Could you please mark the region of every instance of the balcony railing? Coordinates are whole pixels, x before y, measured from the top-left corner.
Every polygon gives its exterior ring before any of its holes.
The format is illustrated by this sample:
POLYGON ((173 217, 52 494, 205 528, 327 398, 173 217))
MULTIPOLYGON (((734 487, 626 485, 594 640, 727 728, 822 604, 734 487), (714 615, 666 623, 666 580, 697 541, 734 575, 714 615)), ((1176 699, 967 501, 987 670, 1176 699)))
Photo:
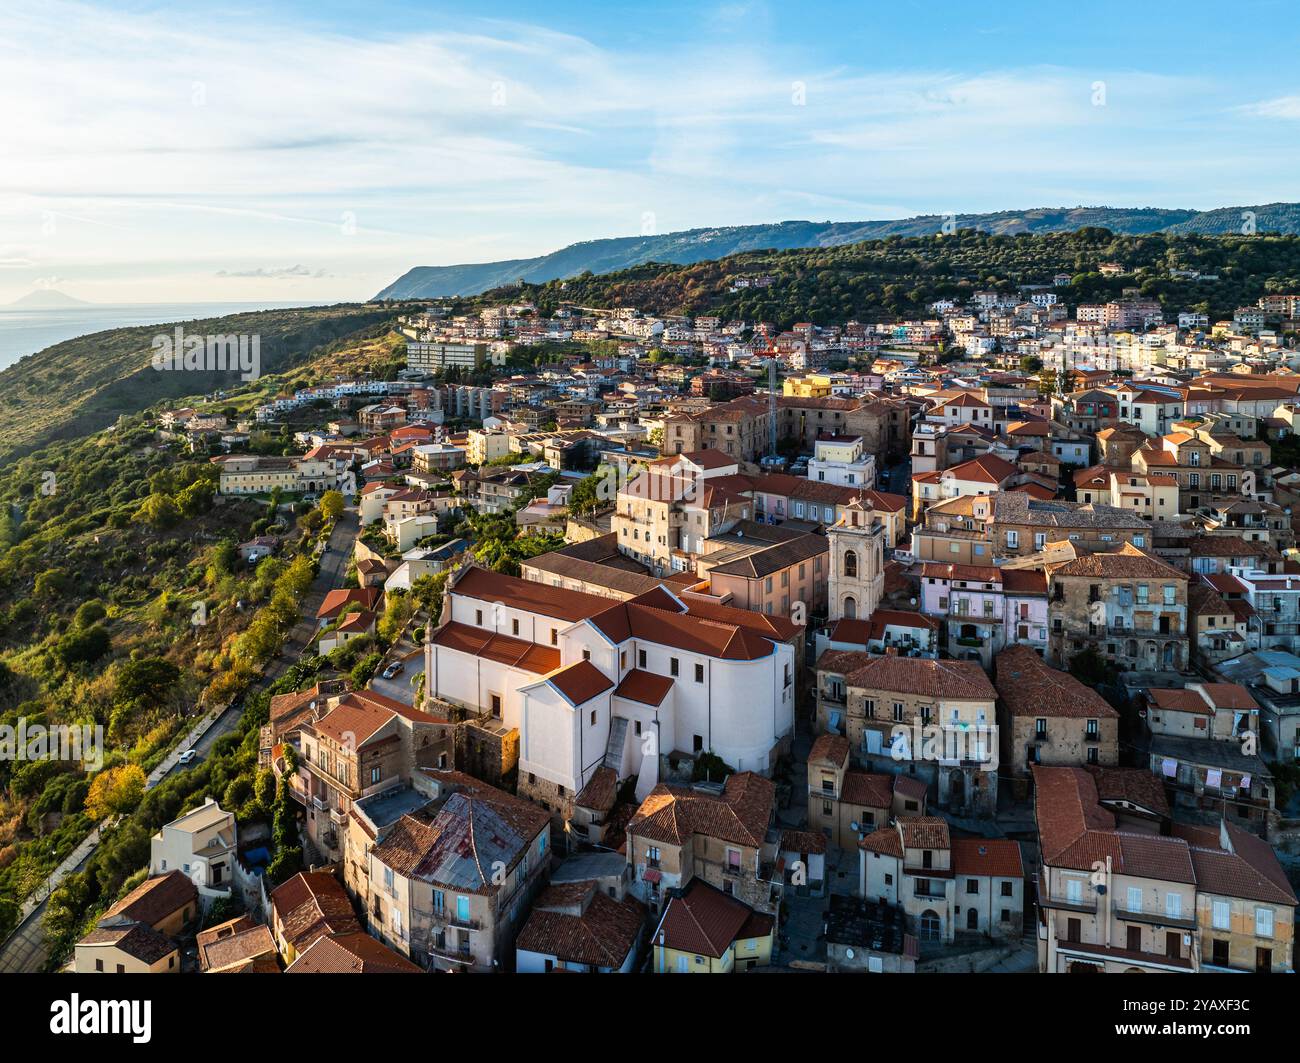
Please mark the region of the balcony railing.
POLYGON ((482 927, 480 920, 470 919, 462 919, 456 916, 454 912, 443 909, 430 912, 430 920, 433 924, 455 928, 473 932, 481 931, 482 927))
POLYGON ((1165 926, 1188 930, 1196 930, 1198 925, 1195 918, 1185 918, 1181 916, 1175 916, 1159 911, 1150 912, 1141 910, 1131 910, 1116 902, 1112 908, 1115 918, 1129 922, 1134 922, 1161 927, 1165 926))

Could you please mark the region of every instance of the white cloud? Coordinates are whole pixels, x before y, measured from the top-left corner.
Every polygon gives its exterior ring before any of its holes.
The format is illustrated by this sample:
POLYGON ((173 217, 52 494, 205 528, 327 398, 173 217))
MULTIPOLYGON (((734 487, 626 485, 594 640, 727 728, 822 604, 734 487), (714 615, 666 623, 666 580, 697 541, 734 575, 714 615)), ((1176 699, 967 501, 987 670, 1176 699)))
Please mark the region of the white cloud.
POLYGON ((1195 79, 1037 68, 982 73, 898 73, 870 56, 856 69, 818 67, 808 56, 751 43, 766 23, 763 4, 725 4, 711 15, 737 32, 706 34, 673 50, 612 50, 537 26, 495 22, 396 36, 346 37, 262 15, 173 17, 147 10, 106 10, 63 0, 9 0, 0 14, 0 225, 25 251, 10 258, 87 280, 109 262, 121 266, 112 283, 185 275, 189 298, 248 297, 274 280, 334 298, 368 295, 410 265, 526 256, 579 240, 638 232, 643 214, 654 213, 658 230, 776 220, 832 210, 842 219, 1090 201, 1130 202, 1155 187, 1154 200, 1185 205, 1240 172, 1242 155, 1221 159, 1206 148, 1214 127, 1184 128, 1201 98, 1222 123, 1221 103, 1195 79), (1107 81, 1107 107, 1091 106, 1092 82, 1107 81), (309 274, 279 275, 283 263, 312 262, 309 274), (806 87, 803 106, 793 102, 794 82, 806 87))

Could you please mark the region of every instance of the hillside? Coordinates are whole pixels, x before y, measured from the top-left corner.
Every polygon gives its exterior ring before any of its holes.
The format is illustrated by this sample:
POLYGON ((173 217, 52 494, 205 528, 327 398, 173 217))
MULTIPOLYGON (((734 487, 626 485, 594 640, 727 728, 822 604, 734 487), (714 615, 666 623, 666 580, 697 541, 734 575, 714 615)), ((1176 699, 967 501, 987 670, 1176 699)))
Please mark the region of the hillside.
MULTIPOLYGON (((238 372, 158 371, 151 366, 152 340, 159 334, 172 335, 174 325, 152 325, 109 330, 65 341, 23 359, 0 374, 0 463, 54 440, 83 436, 113 423, 121 415, 134 413, 161 401, 226 389, 241 384, 238 372)), ((189 322, 183 326, 188 334, 259 335, 262 375, 294 367, 315 350, 344 338, 384 333, 395 312, 392 307, 348 304, 333 306, 260 311, 189 322)))
MULTIPOLYGON (((415 299, 476 294, 523 280, 534 284, 592 273, 602 274, 656 261, 686 265, 748 251, 830 247, 894 236, 919 237, 939 233, 946 219, 937 214, 896 220, 829 223, 790 221, 775 224, 699 229, 664 234, 596 240, 574 244, 542 257, 488 263, 414 267, 378 294, 380 299, 415 299)), ((1205 211, 1181 209, 1088 207, 1032 209, 956 216, 956 227, 1001 234, 1070 232, 1087 227, 1106 228, 1117 234, 1138 235, 1164 231, 1175 233, 1228 234, 1241 232, 1243 210, 1255 212, 1258 232, 1300 233, 1300 204, 1279 203, 1252 207, 1228 207, 1205 211)))
POLYGON ((838 247, 750 252, 688 265, 649 263, 606 275, 590 275, 486 293, 459 306, 523 300, 533 301, 544 314, 565 303, 594 307, 635 306, 652 313, 714 313, 751 322, 768 321, 785 328, 797 321, 820 323, 925 315, 934 299, 949 297, 963 299, 982 287, 1010 291, 1023 284, 1051 286, 1059 273, 1072 279, 1055 290, 1069 303, 1105 301, 1130 288, 1161 301, 1168 313, 1196 307, 1216 318, 1230 316, 1237 306, 1255 302, 1264 292, 1300 289, 1300 236, 1117 235, 1103 229, 1087 228, 1072 232, 1008 235, 962 230, 952 236, 898 237, 838 247), (735 278, 762 275, 772 280, 768 287, 732 290, 735 278), (1108 260, 1124 264, 1128 271, 1124 276, 1102 277, 1096 267, 1108 260), (1191 279, 1189 273, 1201 273, 1216 279, 1191 279))

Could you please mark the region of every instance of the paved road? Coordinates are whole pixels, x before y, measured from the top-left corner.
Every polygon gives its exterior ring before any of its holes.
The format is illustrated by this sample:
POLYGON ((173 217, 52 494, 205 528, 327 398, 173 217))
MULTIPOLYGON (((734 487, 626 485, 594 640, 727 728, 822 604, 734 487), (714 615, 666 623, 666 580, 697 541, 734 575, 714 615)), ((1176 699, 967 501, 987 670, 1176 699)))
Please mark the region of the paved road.
MULTIPOLYGON (((328 591, 340 586, 359 530, 358 516, 354 510, 346 510, 333 530, 317 576, 303 603, 303 619, 292 629, 283 654, 269 665, 258 685, 266 686, 278 679, 306 648, 316 631, 315 615, 328 591)), ((151 789, 177 770, 184 770, 205 759, 218 739, 234 730, 243 712, 242 699, 227 708, 209 724, 202 722, 181 741, 147 779, 146 788, 151 789), (189 747, 198 753, 189 766, 178 765, 177 756, 189 747), (196 737, 196 732, 206 724, 206 730, 196 737)), ((42 899, 26 916, 0 948, 0 973, 35 973, 43 971, 48 961, 48 951, 42 923, 48 900, 42 899)), ((100 832, 97 827, 55 871, 36 895, 44 898, 66 875, 82 869, 99 844, 100 832)))

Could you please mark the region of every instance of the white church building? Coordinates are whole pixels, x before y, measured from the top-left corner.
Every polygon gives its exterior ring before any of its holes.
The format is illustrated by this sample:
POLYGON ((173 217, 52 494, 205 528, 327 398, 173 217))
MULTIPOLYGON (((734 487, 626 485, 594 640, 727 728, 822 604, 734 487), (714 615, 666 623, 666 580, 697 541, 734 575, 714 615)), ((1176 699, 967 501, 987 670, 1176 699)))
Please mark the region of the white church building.
POLYGON ((793 733, 795 651, 764 615, 718 605, 693 605, 662 587, 624 602, 469 567, 449 580, 440 625, 425 640, 425 672, 430 711, 438 711, 434 699, 490 715, 519 733, 518 793, 569 816, 573 797, 603 764, 614 770, 620 781, 635 775, 637 797, 644 797, 659 781, 670 753, 714 753, 735 770, 768 774, 793 733))

